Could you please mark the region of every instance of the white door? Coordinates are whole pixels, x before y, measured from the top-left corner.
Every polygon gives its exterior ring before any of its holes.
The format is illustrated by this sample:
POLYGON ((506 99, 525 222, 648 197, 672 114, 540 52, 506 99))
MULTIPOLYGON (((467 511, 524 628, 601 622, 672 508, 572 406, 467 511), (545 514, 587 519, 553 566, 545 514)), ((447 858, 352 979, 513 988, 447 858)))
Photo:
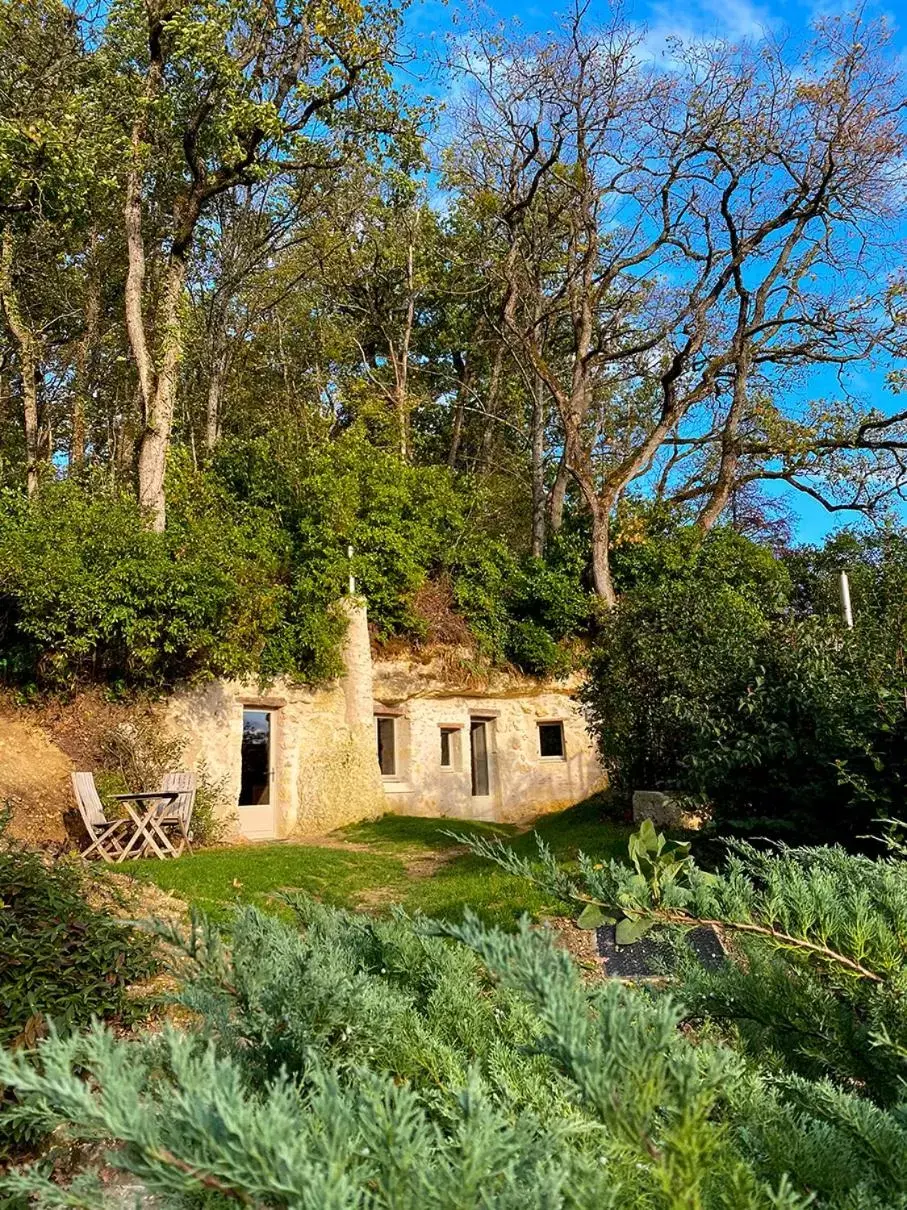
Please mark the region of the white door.
POLYGON ((274 740, 273 727, 274 715, 271 710, 247 707, 243 711, 243 723, 241 747, 241 782, 238 806, 239 828, 243 836, 257 840, 274 838, 276 834, 276 806, 274 788, 274 740))

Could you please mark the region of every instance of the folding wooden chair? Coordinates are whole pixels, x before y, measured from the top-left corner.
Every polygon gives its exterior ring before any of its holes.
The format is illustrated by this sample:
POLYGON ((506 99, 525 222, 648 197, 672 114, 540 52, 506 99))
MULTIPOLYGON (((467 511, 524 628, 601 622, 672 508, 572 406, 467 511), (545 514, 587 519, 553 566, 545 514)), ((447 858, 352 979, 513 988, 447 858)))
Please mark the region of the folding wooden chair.
POLYGON ((175 856, 180 856, 185 849, 192 855, 190 826, 196 798, 196 777, 192 772, 175 771, 164 774, 161 784, 161 792, 178 792, 179 797, 162 809, 162 813, 156 821, 159 828, 174 828, 180 835, 178 849, 171 848, 175 856))
POLYGON ((78 808, 85 827, 92 842, 81 854, 82 858, 86 858, 96 851, 103 860, 110 864, 123 854, 125 834, 134 826, 130 819, 107 820, 95 783, 93 774, 89 772, 73 772, 71 779, 78 808))

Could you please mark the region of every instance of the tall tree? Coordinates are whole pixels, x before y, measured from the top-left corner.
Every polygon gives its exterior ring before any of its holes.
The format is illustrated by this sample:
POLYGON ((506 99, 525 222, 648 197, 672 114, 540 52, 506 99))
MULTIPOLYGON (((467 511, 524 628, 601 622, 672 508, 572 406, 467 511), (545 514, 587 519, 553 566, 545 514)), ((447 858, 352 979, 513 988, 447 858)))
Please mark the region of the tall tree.
POLYGON ((777 402, 793 375, 817 364, 840 365, 865 357, 889 331, 880 285, 858 275, 891 239, 879 220, 897 205, 897 173, 905 139, 897 73, 880 55, 884 29, 835 20, 820 25, 814 43, 796 60, 782 47, 693 46, 678 52, 678 70, 668 76, 640 62, 637 33, 618 19, 595 29, 582 5, 553 40, 518 44, 480 36, 459 63, 465 95, 457 127, 458 186, 494 205, 509 253, 502 261, 507 300, 501 314, 509 340, 532 364, 554 400, 564 430, 565 460, 592 521, 592 565, 596 590, 608 604, 616 600, 609 564, 609 536, 614 511, 625 491, 650 473, 665 446, 729 385, 729 405, 718 426, 725 443, 701 521, 710 525, 728 502, 740 425, 751 410, 754 374, 772 379, 777 402), (522 285, 543 263, 546 268, 540 310, 517 306, 522 285), (550 239, 544 261, 526 231, 541 215, 550 239), (538 338, 544 329, 553 343, 546 350, 538 338))
POLYGON ((165 525, 164 473, 175 410, 179 369, 184 343, 183 316, 184 290, 199 222, 216 198, 280 174, 334 171, 342 162, 346 142, 375 130, 391 131, 397 118, 388 103, 389 77, 399 13, 390 7, 281 0, 263 7, 257 0, 119 0, 112 9, 108 46, 126 48, 119 66, 123 114, 129 128, 124 213, 128 263, 125 293, 126 324, 145 418, 138 451, 138 497, 158 530, 165 525), (149 252, 147 241, 153 236, 158 245, 149 252))
POLYGON ((103 138, 85 87, 88 57, 82 39, 81 21, 73 9, 59 0, 35 0, 27 5, 15 0, 0 0, 0 308, 17 360, 26 461, 25 476, 29 494, 37 490, 41 465, 51 453, 46 424, 42 424, 40 390, 46 328, 60 315, 53 289, 48 289, 48 279, 57 259, 72 253, 72 237, 86 217, 103 138))

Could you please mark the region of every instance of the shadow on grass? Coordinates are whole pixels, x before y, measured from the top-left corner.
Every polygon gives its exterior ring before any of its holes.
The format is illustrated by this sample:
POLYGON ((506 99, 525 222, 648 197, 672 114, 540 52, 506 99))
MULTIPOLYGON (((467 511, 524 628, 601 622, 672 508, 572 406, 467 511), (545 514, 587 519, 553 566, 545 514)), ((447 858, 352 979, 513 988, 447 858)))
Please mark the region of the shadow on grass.
POLYGON ((388 814, 376 820, 353 824, 334 833, 345 840, 367 844, 377 849, 423 849, 437 851, 449 850, 455 843, 450 837, 449 832, 472 835, 504 838, 517 835, 521 829, 514 825, 446 818, 396 815, 388 814))
MULTIPOLYGON (((461 919, 465 907, 470 907, 484 922, 511 929, 525 912, 534 917, 564 913, 573 910, 547 895, 527 881, 509 874, 493 863, 471 853, 464 853, 437 867, 429 876, 410 883, 402 905, 406 910, 440 918, 461 919)), ((530 859, 537 853, 537 835, 545 841, 557 857, 567 865, 574 863, 580 850, 597 859, 625 858, 631 826, 612 821, 613 806, 607 796, 597 795, 568 810, 540 818, 531 830, 495 825, 481 825, 494 830, 482 834, 499 836, 504 843, 530 859)), ((462 835, 476 834, 475 826, 464 828, 460 820, 439 821, 450 831, 462 835)), ((381 820, 374 825, 380 828, 387 821, 381 820)))

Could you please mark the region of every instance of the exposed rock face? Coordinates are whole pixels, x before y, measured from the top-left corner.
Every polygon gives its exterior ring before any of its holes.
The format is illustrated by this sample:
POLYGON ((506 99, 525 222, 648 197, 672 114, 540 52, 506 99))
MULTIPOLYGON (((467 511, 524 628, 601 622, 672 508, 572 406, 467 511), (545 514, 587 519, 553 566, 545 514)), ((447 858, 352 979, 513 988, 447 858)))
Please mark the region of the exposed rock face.
POLYGON ((636 790, 633 795, 633 818, 635 823, 648 819, 658 827, 692 829, 698 829, 702 823, 702 816, 683 807, 676 799, 662 792, 647 790, 636 790))
POLYGON ((465 651, 447 647, 422 660, 412 655, 372 659, 364 604, 348 600, 349 625, 345 653, 346 675, 336 683, 315 689, 279 683, 263 694, 254 686, 220 682, 176 695, 167 706, 167 726, 187 743, 186 758, 222 779, 229 801, 238 802, 242 783, 241 749, 244 710, 270 711, 272 792, 266 805, 237 807, 238 833, 252 839, 321 834, 347 823, 389 812, 510 821, 569 806, 604 786, 604 779, 591 738, 571 695, 574 684, 541 682, 502 670, 476 670, 465 651), (384 717, 393 751, 392 771, 382 776, 377 755, 376 717, 384 717), (556 755, 542 755, 539 724, 552 725, 561 737, 562 751, 556 755), (477 738, 485 745, 483 785, 477 786, 474 769, 477 738), (480 737, 473 735, 478 721, 485 724, 480 737), (442 758, 442 730, 448 735, 442 758))
POLYGON ((63 814, 73 805, 70 777, 73 765, 63 751, 50 741, 45 732, 25 715, 5 706, 0 713, 0 803, 8 803, 12 810, 10 833, 13 837, 38 845, 64 843, 67 837, 63 814))
POLYGON ((231 803, 239 803, 242 775, 241 757, 244 709, 263 710, 271 715, 272 800, 255 809, 237 806, 237 833, 251 839, 280 838, 296 835, 317 835, 351 822, 376 817, 387 810, 375 753, 371 658, 365 608, 359 601, 346 602, 349 621, 345 652, 346 676, 328 685, 314 688, 279 682, 263 693, 256 685, 219 681, 174 695, 166 707, 166 726, 185 742, 185 759, 190 766, 204 763, 210 775, 223 782, 224 796, 231 803))

